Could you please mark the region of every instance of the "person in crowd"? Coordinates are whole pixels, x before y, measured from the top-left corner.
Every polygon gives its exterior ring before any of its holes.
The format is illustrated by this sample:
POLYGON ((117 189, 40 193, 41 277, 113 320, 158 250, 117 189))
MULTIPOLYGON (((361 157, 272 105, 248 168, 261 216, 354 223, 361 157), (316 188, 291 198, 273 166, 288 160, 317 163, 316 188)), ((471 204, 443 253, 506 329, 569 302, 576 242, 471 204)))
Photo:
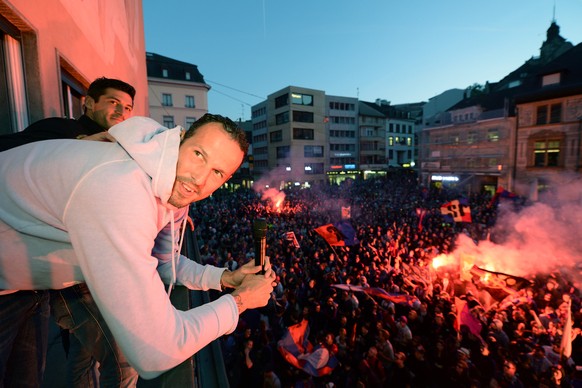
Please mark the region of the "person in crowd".
MULTIPOLYGON (((93 371, 96 359, 99 363, 100 379, 102 384, 124 387, 135 386, 137 379, 137 372, 129 366, 106 327, 86 285, 79 284, 65 289, 50 292, 46 290, 23 291, 0 298, 0 304, 7 306, 11 304, 11 298, 16 300, 20 310, 20 325, 9 325, 15 332, 9 336, 12 340, 2 344, 0 361, 0 382, 3 375, 8 385, 12 382, 27 382, 32 385, 38 385, 42 378, 47 350, 48 320, 48 303, 51 302, 50 311, 63 331, 63 337, 67 356, 66 379, 67 387, 85 387, 90 385, 95 378, 93 371), (27 368, 14 367, 9 360, 3 361, 15 351, 28 353, 19 355, 22 365, 36 366, 34 373, 27 368), (26 333, 30 333, 34 337, 26 337, 26 333)), ((112 126, 132 116, 136 90, 132 85, 117 79, 101 77, 93 81, 88 88, 83 107, 84 114, 79 119, 49 118, 37 121, 20 132, 0 136, 0 151, 4 151, 21 145, 42 140, 61 139, 112 140, 106 131, 112 126)))
MULTIPOLYGON (((231 121, 220 116, 206 114, 185 133, 182 128, 166 129, 151 119, 135 117, 113 126, 109 132, 115 139, 113 143, 66 140, 29 144, 0 153, 0 185, 5 188, 0 195, 0 286, 2 297, 25 290, 59 289, 85 282, 115 339, 129 362, 144 379, 153 378, 179 364, 211 341, 235 329, 239 315, 247 309, 264 306, 269 299, 275 276, 267 259, 265 275, 254 276, 261 269, 251 261, 232 273, 223 267, 202 266, 179 255, 189 204, 206 198, 228 180, 240 165, 248 146, 243 132, 231 121), (176 311, 168 300, 174 283, 197 289, 235 288, 233 292, 203 306, 186 311, 176 311)), ((3 325, 10 326, 6 317, 3 313, 3 325)), ((19 297, 13 295, 12 304, 18 303, 19 297)))
POLYGON ((503 371, 498 374, 498 376, 493 378, 490 383, 491 388, 492 387, 525 388, 522 382, 516 374, 517 370, 516 363, 511 360, 506 360, 503 365, 503 371))

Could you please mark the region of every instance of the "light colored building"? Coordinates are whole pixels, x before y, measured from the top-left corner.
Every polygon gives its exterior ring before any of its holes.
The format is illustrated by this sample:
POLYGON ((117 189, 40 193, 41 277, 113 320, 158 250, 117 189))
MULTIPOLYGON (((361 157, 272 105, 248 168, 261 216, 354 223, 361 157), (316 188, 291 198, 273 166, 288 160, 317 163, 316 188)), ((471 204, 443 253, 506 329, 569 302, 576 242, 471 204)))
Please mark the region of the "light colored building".
POLYGON ((148 52, 146 56, 149 97, 149 103, 150 117, 170 128, 180 125, 187 129, 199 118, 208 112, 208 93, 210 86, 205 83, 203 75, 199 71, 196 65, 180 61, 156 54, 148 52))
POLYGON ((430 185, 453 184, 465 191, 474 192, 485 190, 494 193, 498 185, 508 187, 511 172, 513 135, 515 124, 515 117, 510 117, 505 109, 489 109, 485 104, 477 105, 461 106, 457 109, 451 109, 446 117, 442 116, 446 124, 433 127, 426 127, 423 131, 423 150, 420 182, 430 185))
POLYGON ((385 115, 370 104, 360 101, 359 104, 359 120, 360 168, 364 179, 371 175, 381 174, 385 175, 388 167, 386 156, 387 152, 386 147, 386 119, 385 115))
POLYGON ((410 110, 398 108, 392 105, 386 100, 377 99, 375 103, 365 102, 364 103, 384 114, 385 118, 386 148, 385 157, 388 168, 412 168, 415 164, 414 158, 415 138, 415 123, 416 119, 410 110))
POLYGON ((34 122, 47 117, 79 117, 82 113, 82 105, 87 88, 94 79, 103 76, 120 79, 133 85, 136 89, 134 115, 148 115, 148 99, 142 5, 141 0, 130 0, 119 2, 104 0, 85 1, 45 0, 41 1, 19 0, 0 0, 0 43, 3 48, 0 53, 0 133, 9 133, 19 131, 34 122))
MULTIPOLYGON (((526 149, 542 145, 530 138, 528 147, 523 146, 527 131, 522 131, 519 142, 523 145, 516 155, 517 144, 516 121, 516 103, 525 95, 531 96, 541 83, 548 66, 558 66, 556 60, 572 50, 572 45, 559 35, 559 27, 553 21, 547 31, 547 38, 542 44, 539 57, 529 59, 521 66, 496 83, 488 84, 481 90, 473 90, 473 95, 467 97, 433 119, 425 122, 426 126, 422 129, 419 156, 421 164, 420 179, 422 183, 438 185, 447 184, 454 185, 463 190, 471 192, 486 190, 493 192, 500 186, 513 191, 516 185, 515 181, 518 164, 531 167, 532 159, 525 156, 526 149)), ((582 68, 580 61, 571 66, 582 68)), ((555 151, 548 148, 546 155, 555 151)), ((548 116, 553 113, 549 109, 548 116)))
POLYGON ((582 42, 541 69, 530 81, 535 86, 529 93, 519 96, 516 100, 518 115, 515 173, 515 191, 519 194, 534 197, 541 191, 571 180, 573 172, 579 174, 582 168, 582 42))
POLYGON ((358 177, 359 173, 358 111, 358 99, 350 97, 330 96, 326 96, 326 115, 324 120, 329 142, 327 148, 329 150, 328 155, 329 168, 326 172, 329 182, 334 183, 340 183, 348 178, 354 179, 358 177))
POLYGON ((253 137, 252 141, 253 145, 254 170, 256 178, 260 180, 260 184, 264 183, 281 188, 291 185, 298 185, 303 186, 325 182, 329 159, 326 155, 329 150, 325 122, 326 113, 325 108, 326 97, 324 91, 293 86, 288 86, 268 96, 267 101, 263 102, 252 107, 253 137))

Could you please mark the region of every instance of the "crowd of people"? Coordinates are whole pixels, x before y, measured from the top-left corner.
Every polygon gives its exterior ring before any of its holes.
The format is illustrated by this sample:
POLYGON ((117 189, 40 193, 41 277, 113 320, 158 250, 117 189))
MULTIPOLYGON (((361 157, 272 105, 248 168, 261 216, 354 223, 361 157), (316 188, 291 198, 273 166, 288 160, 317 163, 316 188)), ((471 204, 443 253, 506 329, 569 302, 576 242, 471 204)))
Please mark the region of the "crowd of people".
POLYGON ((454 251, 459 233, 468 235, 476 242, 491 237, 498 215, 488 193, 467 195, 473 219, 472 224, 444 222, 439 206, 461 194, 449 190, 420 187, 414 174, 396 173, 378 179, 345 181, 341 185, 289 190, 279 208, 254 191, 218 192, 206 201, 194 204, 192 210, 202 262, 233 269, 253 258, 252 220, 260 216, 268 221, 267 253, 277 274, 277 284, 267 307, 243 313, 236 331, 221 339, 226 367, 232 387, 247 385, 271 387, 566 387, 582 385, 582 342, 578 334, 581 320, 578 283, 557 271, 532 277, 530 285, 484 305, 482 299, 483 291, 476 282, 464 279, 456 266, 427 271, 434 257, 454 251), (326 373, 313 375, 288 363, 278 350, 278 344, 292 326, 304 321, 308 321, 307 339, 318 349, 324 349, 330 360, 326 373), (349 207, 351 215, 348 221, 355 230, 358 243, 350 246, 331 246, 314 230, 319 226, 339 221, 341 207, 349 207), (381 288, 391 295, 408 295, 401 303, 362 292, 361 288, 381 288), (462 324, 458 307, 460 301, 468 306, 474 325, 462 324), (416 276, 414 268, 430 272, 429 279, 416 276), (295 234, 299 247, 285 236, 290 230, 295 234), (563 336, 571 340, 571 350, 565 351, 563 336), (428 209, 421 220, 416 209, 428 209), (573 322, 572 332, 568 331, 570 315, 573 322), (354 285, 354 290, 338 285, 354 285))

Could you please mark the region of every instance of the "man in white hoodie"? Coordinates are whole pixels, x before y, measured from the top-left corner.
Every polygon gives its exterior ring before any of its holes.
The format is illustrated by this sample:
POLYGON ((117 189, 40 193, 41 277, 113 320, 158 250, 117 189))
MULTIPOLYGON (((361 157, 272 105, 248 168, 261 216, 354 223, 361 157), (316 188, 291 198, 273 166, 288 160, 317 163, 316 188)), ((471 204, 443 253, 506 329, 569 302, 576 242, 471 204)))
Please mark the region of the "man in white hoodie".
POLYGON ((58 289, 82 282, 86 283, 100 311, 124 354, 142 378, 153 378, 179 364, 213 340, 235 329, 240 312, 265 305, 269 298, 275 277, 268 264, 265 275, 254 275, 260 268, 250 263, 233 272, 210 266, 202 266, 178 254, 189 204, 207 197, 229 179, 240 165, 248 147, 244 134, 232 121, 219 116, 205 115, 184 134, 181 127, 168 130, 149 118, 134 117, 111 128, 110 133, 118 142, 113 143, 54 140, 26 145, 0 154, 0 233, 0 296, 19 290, 58 289), (163 284, 180 284, 193 289, 220 289, 225 286, 236 288, 233 292, 205 305, 186 311, 179 311, 172 307, 163 284))

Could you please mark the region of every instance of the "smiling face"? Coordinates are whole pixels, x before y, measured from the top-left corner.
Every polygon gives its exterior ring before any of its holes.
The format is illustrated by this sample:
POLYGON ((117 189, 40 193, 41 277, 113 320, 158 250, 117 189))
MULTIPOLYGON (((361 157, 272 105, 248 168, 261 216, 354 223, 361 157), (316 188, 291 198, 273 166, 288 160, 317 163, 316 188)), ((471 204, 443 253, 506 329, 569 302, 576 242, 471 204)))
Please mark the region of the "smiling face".
POLYGON ((105 130, 109 129, 110 127, 123 121, 130 117, 131 117, 133 109, 133 101, 131 96, 127 93, 117 89, 111 88, 107 88, 102 96, 101 94, 96 102, 92 97, 87 96, 85 102, 85 114, 105 130))
POLYGON ((180 146, 175 180, 171 195, 168 201, 171 205, 179 208, 184 207, 193 202, 201 200, 209 196, 229 179, 236 171, 242 162, 244 154, 236 140, 226 131, 221 123, 211 122, 198 127, 193 135, 184 140, 180 146))

